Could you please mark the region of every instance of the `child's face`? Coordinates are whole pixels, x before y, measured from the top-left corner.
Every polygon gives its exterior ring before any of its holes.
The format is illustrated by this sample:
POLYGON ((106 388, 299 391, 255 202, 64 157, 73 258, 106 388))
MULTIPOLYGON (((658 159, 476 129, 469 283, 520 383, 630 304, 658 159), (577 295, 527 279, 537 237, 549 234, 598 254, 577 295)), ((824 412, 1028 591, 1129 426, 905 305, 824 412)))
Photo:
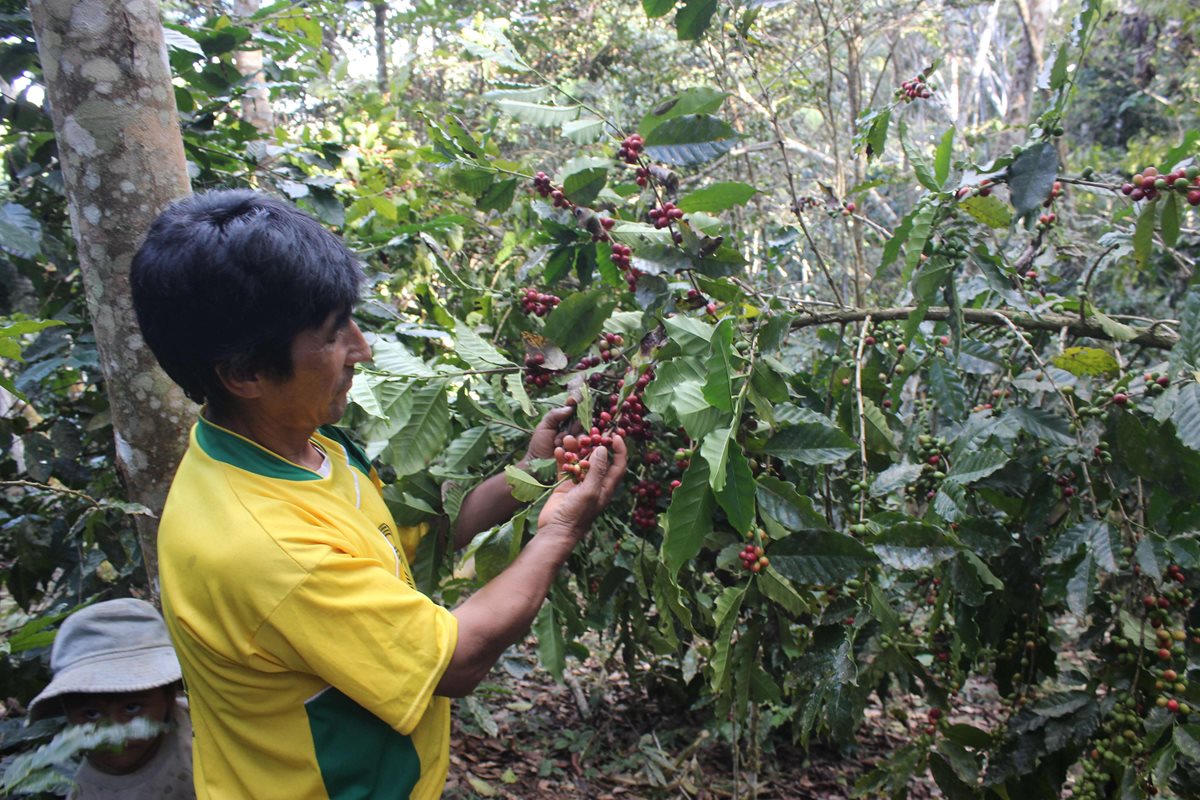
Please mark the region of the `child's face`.
MULTIPOLYGON (((124 724, 141 717, 156 721, 168 721, 174 700, 174 688, 158 687, 140 692, 105 694, 76 694, 63 697, 63 703, 68 721, 74 725, 89 723, 100 725, 107 724, 124 724)), ((101 749, 88 753, 87 758, 97 769, 114 774, 128 774, 140 768, 154 756, 162 734, 153 738, 127 741, 120 750, 101 749)))

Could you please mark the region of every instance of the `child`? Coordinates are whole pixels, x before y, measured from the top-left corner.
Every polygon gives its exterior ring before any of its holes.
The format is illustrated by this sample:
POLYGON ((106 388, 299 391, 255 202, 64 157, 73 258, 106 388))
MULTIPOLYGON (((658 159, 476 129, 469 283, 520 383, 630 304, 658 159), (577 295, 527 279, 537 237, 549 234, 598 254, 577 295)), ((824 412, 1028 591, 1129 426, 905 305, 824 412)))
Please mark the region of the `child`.
POLYGON ((62 625, 53 644, 51 656, 52 682, 30 703, 29 721, 63 712, 71 724, 124 724, 138 718, 165 724, 165 729, 148 739, 127 740, 122 746, 89 751, 75 776, 76 787, 71 800, 194 798, 191 751, 192 733, 186 706, 177 696, 182 674, 162 616, 152 605, 140 600, 125 598, 94 604, 71 615, 62 625))

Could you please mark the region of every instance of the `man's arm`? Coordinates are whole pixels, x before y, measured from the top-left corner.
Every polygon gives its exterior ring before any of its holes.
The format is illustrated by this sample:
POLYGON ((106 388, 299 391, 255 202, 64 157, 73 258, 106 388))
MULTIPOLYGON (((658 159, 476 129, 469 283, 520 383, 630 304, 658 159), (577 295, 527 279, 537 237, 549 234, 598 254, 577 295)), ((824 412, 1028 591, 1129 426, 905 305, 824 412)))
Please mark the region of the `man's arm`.
POLYGON ((539 515, 537 533, 508 568, 485 585, 452 612, 458 620, 457 642, 453 656, 435 691, 439 695, 461 697, 472 692, 506 649, 525 635, 548 593, 553 580, 575 546, 589 531, 593 521, 611 499, 626 468, 626 448, 620 437, 614 437, 612 457, 603 446, 593 450, 587 475, 578 485, 566 479, 555 490, 539 515))
MULTIPOLYGON (((518 511, 522 504, 513 498, 505 477, 502 473, 493 476, 482 482, 466 495, 462 502, 453 532, 453 543, 455 550, 464 547, 479 533, 506 521, 518 511)), ((527 462, 534 459, 552 457, 557 441, 561 436, 559 428, 574 412, 574 407, 566 406, 547 413, 534 430, 526 456, 518 465, 524 468, 527 462)))

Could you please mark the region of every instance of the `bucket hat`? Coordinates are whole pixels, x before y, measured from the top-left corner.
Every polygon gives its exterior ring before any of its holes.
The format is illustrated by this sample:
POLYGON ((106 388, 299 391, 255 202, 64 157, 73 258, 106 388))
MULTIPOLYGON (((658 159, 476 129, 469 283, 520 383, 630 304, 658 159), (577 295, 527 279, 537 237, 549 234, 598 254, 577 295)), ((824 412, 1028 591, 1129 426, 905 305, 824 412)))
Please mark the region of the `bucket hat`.
POLYGON ((123 598, 94 604, 69 616, 60 627, 51 650, 52 681, 30 702, 28 722, 57 713, 59 704, 47 701, 71 693, 115 693, 136 692, 171 684, 181 679, 181 670, 163 618, 154 606, 142 600, 123 598))

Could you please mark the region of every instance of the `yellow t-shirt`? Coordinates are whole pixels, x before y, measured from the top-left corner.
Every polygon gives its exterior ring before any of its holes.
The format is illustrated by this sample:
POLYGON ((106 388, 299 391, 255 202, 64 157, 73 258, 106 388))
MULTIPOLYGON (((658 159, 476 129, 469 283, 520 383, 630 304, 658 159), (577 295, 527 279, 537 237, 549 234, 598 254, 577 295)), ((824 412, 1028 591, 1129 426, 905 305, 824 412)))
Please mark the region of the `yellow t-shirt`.
POLYGON ((406 798, 425 800, 440 797, 448 770, 449 700, 432 694, 452 656, 457 639, 457 619, 416 589, 409 568, 422 528, 398 529, 380 494, 378 480, 365 457, 339 430, 324 427, 312 440, 326 453, 330 468, 327 476, 289 462, 245 438, 200 418, 170 490, 157 537, 163 609, 181 664, 192 710, 196 797, 213 799, 406 798))

